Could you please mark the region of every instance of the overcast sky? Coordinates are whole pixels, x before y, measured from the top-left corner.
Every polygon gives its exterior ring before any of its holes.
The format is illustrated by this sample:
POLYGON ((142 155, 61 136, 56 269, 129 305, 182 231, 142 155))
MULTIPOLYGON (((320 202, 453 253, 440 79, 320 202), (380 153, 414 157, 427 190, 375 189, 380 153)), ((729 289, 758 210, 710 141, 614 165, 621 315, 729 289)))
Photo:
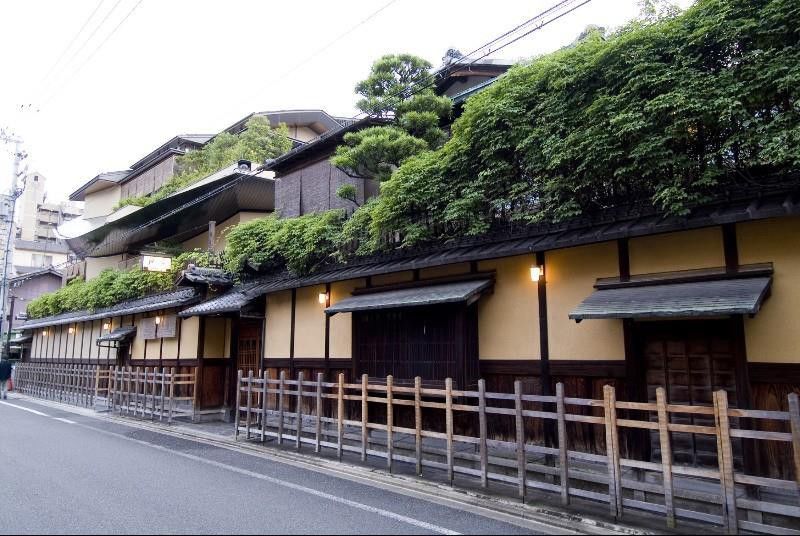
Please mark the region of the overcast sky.
MULTIPOLYGON (((3 69, 0 79, 0 125, 24 136, 29 166, 49 178, 49 200, 60 200, 97 173, 125 168, 178 133, 214 133, 253 111, 320 108, 336 115, 355 115, 353 86, 366 75, 372 61, 384 53, 407 52, 422 56, 438 67, 446 50, 452 46, 466 53, 554 4, 556 0, 394 0, 313 0, 281 2, 251 0, 0 0, 0 51, 3 69), (305 60, 351 29, 348 34, 309 61, 305 60), (390 4, 365 24, 357 25, 385 5, 390 4), (77 32, 99 4, 82 33, 77 32)), ((615 28, 638 14, 637 0, 596 0, 499 53, 497 57, 518 58, 549 52, 572 41, 589 24, 615 28)), ((5 151, 0 162, 0 189, 7 190, 11 173, 11 163, 5 151)))

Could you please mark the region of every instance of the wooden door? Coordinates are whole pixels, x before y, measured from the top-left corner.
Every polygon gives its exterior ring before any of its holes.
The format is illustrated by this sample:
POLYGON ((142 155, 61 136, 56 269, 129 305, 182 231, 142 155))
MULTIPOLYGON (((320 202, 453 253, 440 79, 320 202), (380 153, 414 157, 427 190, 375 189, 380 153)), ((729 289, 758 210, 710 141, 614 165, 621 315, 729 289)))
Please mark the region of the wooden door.
POLYGON ((241 319, 239 322, 238 339, 237 364, 236 370, 242 370, 245 376, 251 371, 256 375, 260 369, 263 321, 259 319, 241 319))
MULTIPOLYGON (((636 326, 640 347, 640 356, 646 362, 646 379, 649 402, 655 402, 657 387, 666 388, 667 401, 671 404, 713 406, 712 392, 721 389, 727 390, 730 407, 738 407, 740 400, 737 384, 737 365, 743 357, 740 334, 736 331, 742 324, 725 320, 715 321, 642 322, 636 326)), ((671 433, 674 462, 699 467, 717 466, 717 447, 714 435, 671 433)), ((713 416, 672 413, 671 422, 714 427, 713 416)), ((660 448, 658 432, 650 434, 650 444, 653 461, 660 460, 660 448)), ((741 445, 734 444, 735 456, 741 461, 741 445)))

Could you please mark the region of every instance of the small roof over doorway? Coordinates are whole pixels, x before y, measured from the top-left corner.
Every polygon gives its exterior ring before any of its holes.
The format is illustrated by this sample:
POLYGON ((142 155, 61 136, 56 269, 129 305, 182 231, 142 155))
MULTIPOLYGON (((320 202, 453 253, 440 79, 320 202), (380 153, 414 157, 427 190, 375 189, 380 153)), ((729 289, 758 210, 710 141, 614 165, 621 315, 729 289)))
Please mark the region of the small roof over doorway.
POLYGON ((346 298, 329 307, 325 310, 326 314, 332 315, 338 313, 383 309, 432 305, 451 303, 463 303, 470 304, 479 298, 482 292, 493 285, 493 281, 488 279, 464 281, 366 293, 346 298))
POLYGON ((569 314, 569 318, 579 322, 584 319, 677 318, 740 315, 744 314, 753 315, 758 312, 771 287, 771 276, 767 275, 744 277, 732 277, 710 280, 650 282, 644 285, 604 286, 597 285, 597 289, 569 314))

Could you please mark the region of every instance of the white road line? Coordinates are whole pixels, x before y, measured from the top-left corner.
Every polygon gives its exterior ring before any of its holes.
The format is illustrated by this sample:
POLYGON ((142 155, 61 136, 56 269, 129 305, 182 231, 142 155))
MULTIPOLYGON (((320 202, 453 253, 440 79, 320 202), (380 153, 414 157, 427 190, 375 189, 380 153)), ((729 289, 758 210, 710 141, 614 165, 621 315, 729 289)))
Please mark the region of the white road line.
POLYGON ((65 418, 59 418, 55 417, 52 419, 68 424, 78 424, 75 422, 65 418))
POLYGON ((78 426, 102 434, 119 438, 194 461, 229 471, 315 496, 334 502, 401 522, 440 534, 460 536, 460 533, 443 527, 386 510, 343 498, 311 488, 258 473, 194 455, 173 450, 166 447, 106 430, 101 430, 84 424, 74 423, 78 426))
POLYGON ((50 416, 46 414, 32 409, 17 405, 6 402, 0 402, 0 404, 10 407, 16 408, 25 411, 41 416, 45 417, 49 417, 50 416))

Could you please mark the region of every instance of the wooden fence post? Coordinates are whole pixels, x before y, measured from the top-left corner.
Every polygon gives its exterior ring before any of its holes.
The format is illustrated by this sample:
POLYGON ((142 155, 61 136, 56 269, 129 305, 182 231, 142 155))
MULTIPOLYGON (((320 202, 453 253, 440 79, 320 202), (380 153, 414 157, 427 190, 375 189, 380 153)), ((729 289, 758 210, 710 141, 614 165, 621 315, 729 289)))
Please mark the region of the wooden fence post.
POLYGON ((421 393, 421 377, 416 376, 414 382, 414 400, 415 422, 415 446, 416 468, 416 474, 421 477, 423 472, 422 459, 422 416, 421 393))
POLYGON ((670 438, 668 427, 669 423, 665 389, 662 387, 658 387, 656 392, 660 446, 665 508, 667 519, 667 526, 674 529, 676 525, 672 471, 672 456, 670 438))
POLYGON ((242 380, 242 371, 243 370, 239 369, 237 375, 236 391, 235 400, 235 439, 239 440, 238 439, 240 433, 239 429, 241 408, 240 405, 240 396, 242 380))
POLYGON ((91 400, 91 406, 95 408, 96 401, 99 397, 100 383, 100 367, 96 365, 95 370, 95 385, 94 394, 91 400))
POLYGON ((525 437, 522 398, 522 386, 521 381, 517 380, 514 382, 515 406, 515 424, 517 453, 518 475, 518 494, 522 501, 525 502, 526 490, 526 474, 527 472, 526 463, 527 458, 525 450, 525 437))
POLYGON ((792 444, 794 467, 794 474, 798 492, 800 492, 800 398, 797 393, 792 393, 788 395, 788 399, 792 440, 792 444))
POLYGON ((266 439, 266 433, 268 422, 268 399, 269 395, 268 393, 269 387, 268 378, 268 374, 266 370, 264 370, 262 376, 262 389, 261 412, 261 418, 260 439, 261 443, 264 443, 266 439))
POLYGON ((478 382, 478 394, 479 432, 479 444, 481 475, 481 486, 488 489, 488 451, 487 438, 488 434, 487 430, 487 426, 485 387, 485 380, 481 378, 478 382))
POLYGON ((620 518, 622 514, 621 475, 619 458, 620 454, 618 449, 619 445, 616 412, 616 400, 614 387, 606 384, 603 389, 604 393, 604 415, 607 459, 609 479, 610 514, 616 518, 620 518))
POLYGON ((284 418, 284 401, 285 379, 285 371, 281 370, 279 377, 278 409, 278 444, 282 445, 283 440, 284 418))
POLYGON ((569 505, 570 501, 569 492, 569 476, 568 443, 566 429, 566 412, 564 390, 564 384, 559 381, 556 385, 557 432, 558 433, 559 455, 560 482, 561 490, 561 499, 562 505, 569 505))
POLYGON ((453 450, 454 446, 453 437, 453 411, 452 378, 446 378, 445 382, 446 400, 445 404, 446 408, 446 421, 447 471, 448 481, 452 487, 454 480, 454 455, 453 450))
POLYGON ((337 456, 340 461, 343 455, 344 415, 344 373, 339 373, 338 378, 337 401, 337 456))
POLYGON ((251 368, 248 373, 246 396, 247 396, 246 413, 246 422, 245 420, 246 434, 245 436, 248 441, 250 439, 251 431, 251 421, 252 399, 253 372, 251 368))
POLYGON ((316 398, 316 414, 315 453, 321 453, 322 422, 322 405, 323 399, 322 394, 324 373, 317 373, 316 398))
POLYGON ((393 410, 393 376, 389 375, 386 379, 386 417, 387 449, 387 467, 390 474, 393 470, 393 423, 394 419, 393 410))
POLYGON ((723 496, 723 521, 727 534, 738 534, 738 526, 735 493, 734 468, 729 426, 727 392, 723 390, 719 390, 713 393, 714 411, 720 478, 723 496))
POLYGON ((297 393, 296 404, 297 404, 296 411, 296 420, 297 418, 296 427, 296 448, 299 452, 301 448, 302 424, 303 417, 302 408, 303 400, 302 396, 303 388, 303 382, 304 376, 303 371, 299 371, 298 374, 297 393))
POLYGON ((368 384, 368 375, 363 373, 362 378, 361 401, 361 436, 362 441, 361 458, 363 463, 367 460, 367 455, 369 440, 368 415, 368 399, 369 395, 368 384))
POLYGON ((163 366, 161 369, 161 381, 160 404, 160 421, 163 421, 164 416, 165 412, 165 404, 166 382, 166 370, 163 366))
POLYGON ((175 384, 176 368, 172 367, 170 370, 170 376, 169 399, 169 405, 168 424, 172 423, 173 412, 174 408, 175 384))

